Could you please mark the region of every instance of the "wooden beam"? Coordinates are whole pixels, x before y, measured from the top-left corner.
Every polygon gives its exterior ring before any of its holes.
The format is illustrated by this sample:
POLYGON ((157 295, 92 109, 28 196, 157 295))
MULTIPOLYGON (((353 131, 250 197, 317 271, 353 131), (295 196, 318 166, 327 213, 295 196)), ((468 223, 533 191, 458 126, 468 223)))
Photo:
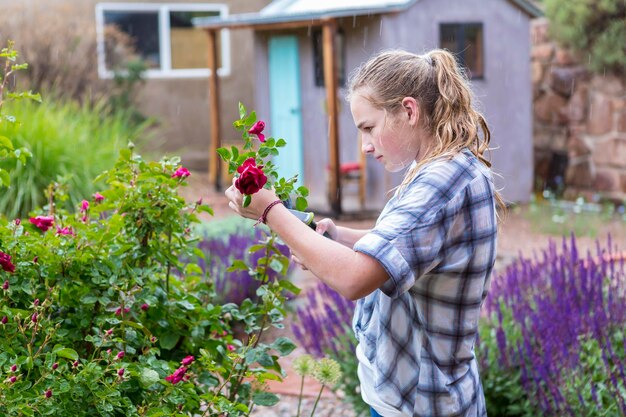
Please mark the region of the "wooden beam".
POLYGON ((208 38, 208 66, 211 72, 209 78, 209 98, 210 136, 209 159, 209 183, 215 186, 216 191, 220 191, 222 186, 221 181, 221 159, 217 153, 217 149, 221 146, 220 139, 220 134, 219 81, 217 72, 218 68, 217 45, 217 30, 207 30, 208 38))
POLYGON ((322 28, 323 45, 324 77, 326 92, 329 127, 329 163, 330 167, 329 196, 331 209, 334 215, 340 215, 342 211, 341 206, 341 189, 340 176, 338 122, 337 93, 337 69, 335 47, 335 42, 337 30, 337 24, 335 18, 324 21, 322 28))
POLYGON ((232 29, 252 29, 256 31, 274 30, 293 29, 308 28, 314 26, 321 26, 323 22, 320 19, 315 18, 309 19, 297 21, 291 21, 268 23, 228 23, 230 24, 217 23, 208 25, 198 26, 201 28, 207 30, 232 29))

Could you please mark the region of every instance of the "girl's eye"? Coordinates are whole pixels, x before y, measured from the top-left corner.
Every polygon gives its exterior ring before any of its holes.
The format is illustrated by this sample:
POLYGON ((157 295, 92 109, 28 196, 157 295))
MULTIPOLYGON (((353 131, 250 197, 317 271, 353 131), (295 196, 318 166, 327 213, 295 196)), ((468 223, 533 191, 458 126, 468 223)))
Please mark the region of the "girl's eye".
POLYGON ((369 133, 370 131, 371 133, 372 127, 364 127, 363 129, 364 131, 369 133))

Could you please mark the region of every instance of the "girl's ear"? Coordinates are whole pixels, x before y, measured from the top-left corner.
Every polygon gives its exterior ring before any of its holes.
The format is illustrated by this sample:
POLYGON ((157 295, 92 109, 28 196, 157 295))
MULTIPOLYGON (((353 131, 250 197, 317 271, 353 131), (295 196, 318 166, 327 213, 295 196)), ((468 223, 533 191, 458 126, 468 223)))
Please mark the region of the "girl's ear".
POLYGON ((420 116, 419 107, 415 98, 411 97, 405 97, 402 101, 402 113, 411 126, 417 126, 420 116))

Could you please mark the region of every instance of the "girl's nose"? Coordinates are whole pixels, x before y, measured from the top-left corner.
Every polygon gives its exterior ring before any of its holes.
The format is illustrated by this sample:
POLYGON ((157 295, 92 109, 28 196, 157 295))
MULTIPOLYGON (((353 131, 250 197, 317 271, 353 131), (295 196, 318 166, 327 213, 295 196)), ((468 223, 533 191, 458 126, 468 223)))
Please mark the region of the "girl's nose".
POLYGON ((374 153, 374 148, 373 144, 369 143, 363 142, 361 146, 361 149, 364 154, 374 153))

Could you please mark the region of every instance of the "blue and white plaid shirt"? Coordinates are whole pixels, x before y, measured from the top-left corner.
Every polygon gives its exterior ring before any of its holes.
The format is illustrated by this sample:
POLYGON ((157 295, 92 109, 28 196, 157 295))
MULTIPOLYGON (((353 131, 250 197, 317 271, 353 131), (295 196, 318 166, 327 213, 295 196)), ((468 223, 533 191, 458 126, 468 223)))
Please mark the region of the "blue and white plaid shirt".
POLYGON ((386 205, 373 230, 355 244, 353 249, 375 258, 387 271, 389 278, 380 288, 358 302, 352 323, 361 349, 361 360, 366 360, 372 381, 360 381, 370 393, 375 392, 377 401, 408 416, 430 417, 457 416, 486 416, 486 408, 474 351, 474 346, 478 331, 479 311, 489 287, 491 273, 496 257, 496 239, 497 225, 494 188, 490 171, 466 148, 452 159, 435 161, 423 167, 403 192, 394 196, 386 205))

